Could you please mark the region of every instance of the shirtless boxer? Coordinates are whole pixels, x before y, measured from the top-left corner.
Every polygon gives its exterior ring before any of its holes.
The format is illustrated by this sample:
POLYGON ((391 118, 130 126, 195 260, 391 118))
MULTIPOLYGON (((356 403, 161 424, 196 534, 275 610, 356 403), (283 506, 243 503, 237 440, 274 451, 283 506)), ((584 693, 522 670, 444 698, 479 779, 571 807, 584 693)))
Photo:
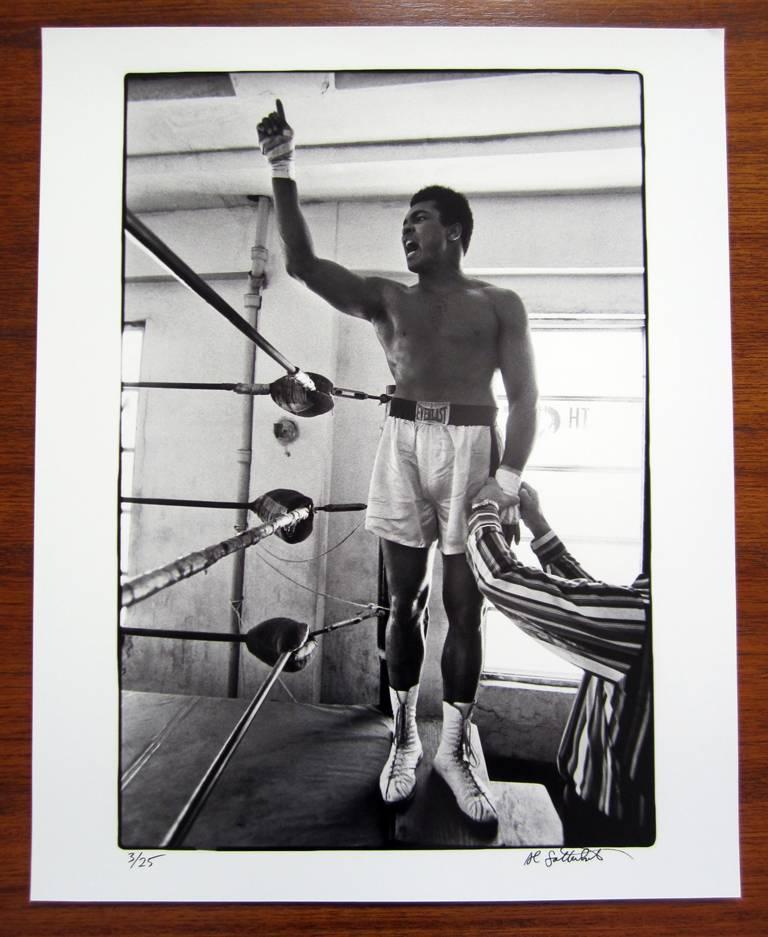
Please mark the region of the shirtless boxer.
POLYGON ((401 237, 408 270, 418 276, 416 284, 408 287, 387 278, 359 276, 334 262, 317 257, 300 207, 294 175, 293 134, 279 100, 274 111, 257 125, 261 147, 272 168, 275 208, 289 273, 343 313, 370 321, 383 348, 395 385, 372 474, 365 528, 380 537, 390 597, 390 612, 386 633, 386 655, 394 720, 393 744, 379 782, 384 802, 399 805, 414 794, 416 768, 422 754, 415 714, 425 646, 424 619, 430 589, 432 548, 436 542, 443 556, 443 601, 449 625, 440 663, 443 681, 443 730, 433 767, 452 789, 460 808, 472 821, 494 823, 497 815, 487 789, 475 772, 469 730, 482 664, 482 598, 465 559, 466 505, 488 481, 515 497, 533 443, 537 394, 526 312, 517 294, 464 275, 460 266, 472 233, 472 214, 464 196, 436 185, 416 193, 404 218, 401 237), (500 463, 492 380, 497 367, 501 372, 509 403, 505 445, 500 463))

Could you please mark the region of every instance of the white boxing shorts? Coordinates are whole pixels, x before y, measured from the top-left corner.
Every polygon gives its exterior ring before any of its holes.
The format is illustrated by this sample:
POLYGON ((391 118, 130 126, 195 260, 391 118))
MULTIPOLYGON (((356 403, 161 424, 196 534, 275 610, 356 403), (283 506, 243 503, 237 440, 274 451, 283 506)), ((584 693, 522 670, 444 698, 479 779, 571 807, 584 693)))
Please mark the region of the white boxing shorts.
POLYGON ((415 548, 427 547, 436 541, 441 552, 447 555, 465 553, 468 505, 498 466, 500 454, 499 434, 495 424, 496 409, 485 406, 452 405, 440 402, 414 401, 393 398, 390 402, 374 464, 369 490, 365 529, 384 539, 415 548))

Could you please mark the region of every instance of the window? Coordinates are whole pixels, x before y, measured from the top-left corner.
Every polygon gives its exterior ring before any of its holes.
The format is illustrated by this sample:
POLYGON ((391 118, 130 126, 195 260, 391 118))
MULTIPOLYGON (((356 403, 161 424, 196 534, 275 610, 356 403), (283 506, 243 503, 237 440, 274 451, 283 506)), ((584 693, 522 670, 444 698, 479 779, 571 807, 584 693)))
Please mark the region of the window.
MULTIPOLYGON (((542 508, 548 521, 583 567, 597 578, 629 585, 639 573, 642 555, 645 411, 645 330, 636 323, 593 323, 556 329, 532 327, 540 394, 537 437, 524 477, 540 493, 542 508)), ((486 617, 486 644, 484 670, 488 674, 567 682, 579 678, 582 672, 513 626, 503 614, 489 607, 486 617)), ((527 564, 539 566, 524 527, 518 555, 527 564)), ((502 421, 508 412, 500 378, 496 393, 502 421)))
MULTIPOLYGON (((120 458, 120 497, 132 496, 138 414, 139 390, 129 388, 122 391, 121 405, 120 458)), ((142 348, 144 336, 144 323, 125 325, 122 335, 122 358, 121 369, 123 382, 137 382, 140 378, 140 368, 142 348)), ((131 534, 131 505, 121 504, 120 523, 120 565, 121 575, 125 575, 128 560, 131 534)))

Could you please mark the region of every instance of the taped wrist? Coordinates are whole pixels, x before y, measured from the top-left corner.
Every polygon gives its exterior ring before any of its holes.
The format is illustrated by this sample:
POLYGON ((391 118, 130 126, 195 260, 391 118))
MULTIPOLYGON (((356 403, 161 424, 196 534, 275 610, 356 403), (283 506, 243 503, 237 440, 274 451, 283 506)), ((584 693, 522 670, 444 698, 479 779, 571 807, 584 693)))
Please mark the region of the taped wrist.
MULTIPOLYGON (((520 472, 506 466, 501 466, 496 470, 495 479, 505 494, 518 497, 521 478, 520 472)), ((520 517, 519 508, 519 503, 505 508, 500 512, 500 519, 502 524, 513 525, 519 524, 520 517)))
POLYGON ((509 495, 518 496, 521 479, 521 473, 515 470, 505 466, 501 466, 496 470, 495 478, 498 483, 504 492, 509 495))
POLYGON ((270 162, 273 178, 295 179, 294 163, 293 158, 293 153, 291 152, 290 156, 280 159, 275 160, 270 162))
POLYGON ((273 178, 294 179, 294 147, 292 135, 286 135, 266 141, 262 145, 262 152, 269 162, 273 178))

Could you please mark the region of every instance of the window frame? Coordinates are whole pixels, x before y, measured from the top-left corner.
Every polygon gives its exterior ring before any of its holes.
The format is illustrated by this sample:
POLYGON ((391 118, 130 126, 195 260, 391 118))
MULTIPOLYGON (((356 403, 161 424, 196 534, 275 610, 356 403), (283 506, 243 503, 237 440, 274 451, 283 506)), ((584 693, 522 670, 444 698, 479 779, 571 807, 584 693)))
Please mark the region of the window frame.
POLYGON ((145 320, 132 320, 123 322, 121 333, 121 380, 118 493, 118 557, 119 574, 121 583, 128 577, 127 562, 130 552, 133 505, 124 503, 121 498, 132 495, 136 473, 136 432, 142 421, 139 413, 140 393, 138 388, 123 388, 122 383, 128 381, 137 381, 141 379, 141 369, 146 338, 146 330, 147 324, 145 320), (127 332, 140 332, 140 337, 135 374, 126 374, 124 357, 125 353, 125 337, 127 332), (126 400, 129 396, 135 398, 135 424, 133 428, 133 446, 124 446, 124 427, 123 416, 126 400), (123 492, 124 476, 124 453, 133 453, 133 464, 131 474, 131 492, 123 492))
MULTIPOLYGON (((641 506, 645 498, 647 447, 648 374, 647 369, 647 321, 644 314, 627 314, 598 316, 561 317, 545 314, 541 316, 531 315, 529 319, 532 334, 549 331, 568 332, 595 331, 599 332, 628 331, 639 331, 641 335, 642 391, 641 395, 588 395, 543 394, 539 398, 539 402, 550 400, 567 401, 629 402, 641 404, 640 424, 642 428, 642 450, 640 464, 637 468, 616 468, 587 465, 571 465, 559 467, 527 466, 538 471, 599 473, 606 471, 625 471, 639 476, 639 497, 641 506)), ((522 639, 533 642, 553 659, 553 672, 525 668, 505 670, 496 659, 487 667, 485 653, 481 675, 481 681, 498 684, 511 683, 544 688, 575 689, 581 683, 583 671, 568 664, 533 638, 516 629, 522 639), (557 671, 558 661, 561 666, 570 667, 578 671, 577 675, 557 671)), ((483 628, 486 642, 490 616, 498 616, 501 622, 506 617, 486 600, 484 604, 483 628)), ((503 386, 497 375, 495 394, 500 411, 506 406, 506 396, 503 391, 503 386)), ((639 545, 641 555, 645 536, 644 523, 641 519, 639 545)), ((599 542, 608 545, 617 541, 611 538, 599 538, 599 542)), ((637 538, 631 537, 631 543, 638 543, 637 538)), ((517 628, 512 622, 507 626, 517 628)))

